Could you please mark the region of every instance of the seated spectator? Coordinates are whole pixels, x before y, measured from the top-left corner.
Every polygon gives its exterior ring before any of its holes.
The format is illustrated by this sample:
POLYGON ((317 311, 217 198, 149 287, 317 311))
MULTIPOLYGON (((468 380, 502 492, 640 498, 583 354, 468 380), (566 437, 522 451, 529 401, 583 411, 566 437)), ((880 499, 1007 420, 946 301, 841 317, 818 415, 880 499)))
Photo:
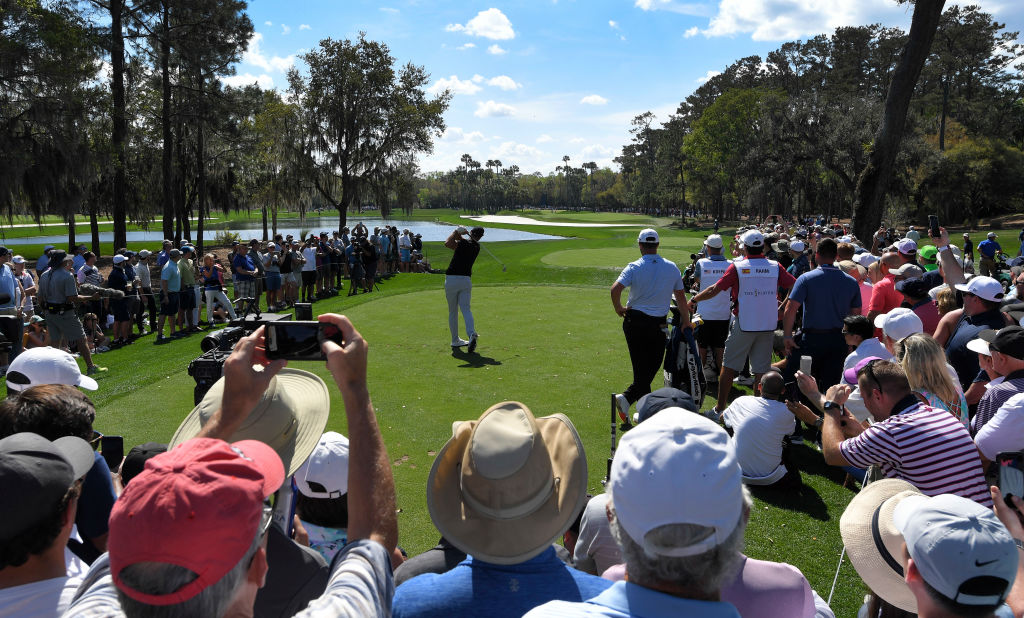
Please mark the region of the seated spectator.
POLYGON ((14 396, 21 391, 36 386, 47 384, 62 384, 95 391, 99 387, 94 379, 81 373, 78 363, 71 354, 51 347, 43 347, 24 352, 11 364, 6 375, 6 384, 9 396, 14 396))
MULTIPOLYGON (((726 427, 733 431, 733 442, 744 483, 783 489, 801 486, 800 474, 793 461, 788 461, 786 445, 790 434, 794 432, 794 416, 783 401, 786 389, 782 375, 772 370, 761 377, 760 396, 742 396, 733 401, 725 410, 723 418, 726 427)), ((820 427, 821 421, 814 423, 820 427)))
POLYGON ((974 439, 979 451, 986 462, 996 461, 998 454, 1004 452, 1024 451, 1024 393, 1019 393, 1012 396, 1004 402, 993 416, 977 433, 974 439))
MULTIPOLYGON (((51 441, 70 435, 89 442, 97 438, 92 426, 95 415, 95 409, 90 399, 75 387, 64 384, 43 384, 36 386, 29 382, 24 390, 0 403, 0 437, 26 432, 38 434, 51 441)), ((116 498, 109 468, 100 453, 94 451, 92 467, 84 479, 75 515, 75 525, 84 542, 72 539, 68 547, 85 563, 91 563, 106 549, 109 514, 116 498)), ((90 378, 81 375, 83 386, 87 386, 90 378)), ((78 365, 71 359, 74 371, 78 372, 78 365)), ((71 374, 70 368, 66 368, 63 373, 71 374)))
MULTIPOLYGON (((859 391, 874 423, 865 429, 842 407, 852 390, 848 385, 842 384, 830 388, 825 396, 822 450, 826 464, 864 468, 878 464, 884 477, 905 479, 927 495, 954 493, 991 507, 980 458, 969 433, 962 423, 947 412, 923 404, 912 391, 905 372, 897 363, 875 359, 858 370, 859 391)), ((805 394, 818 392, 813 379, 800 374, 800 387, 805 394)))
POLYGON ((942 317, 951 312, 958 309, 955 289, 948 287, 944 287, 938 291, 935 297, 935 303, 940 315, 940 323, 942 317))
POLYGON ((971 432, 975 435, 989 422, 1003 404, 1013 395, 1024 392, 1024 329, 1020 326, 1008 326, 999 330, 988 346, 994 371, 1004 379, 996 385, 991 385, 979 401, 976 414, 971 422, 971 432))
POLYGON ((989 345, 999 331, 990 329, 979 332, 978 338, 968 342, 967 348, 978 355, 980 369, 969 388, 964 394, 972 416, 976 414, 978 404, 990 386, 994 386, 1001 382, 1003 378, 993 367, 989 345))
POLYGON ((69 577, 65 556, 65 547, 71 537, 80 490, 80 480, 92 466, 93 454, 87 442, 76 437, 62 437, 52 442, 34 433, 17 433, 0 439, 0 491, 5 497, 0 503, 0 613, 8 617, 59 615, 66 609, 81 580, 80 576, 69 577))
MULTIPOLYGON (((252 439, 233 445, 198 437, 154 458, 142 473, 129 484, 112 517, 111 555, 94 565, 68 612, 73 616, 152 615, 152 602, 175 606, 167 611, 184 616, 220 616, 233 609, 243 615, 253 613, 253 599, 269 563, 264 548, 271 513, 263 507, 264 498, 277 490, 286 475, 279 457, 266 445, 252 439), (193 477, 210 482, 192 482, 193 477)), ((327 340, 323 345, 328 367, 343 397, 352 444, 349 465, 348 492, 353 498, 349 508, 348 545, 335 559, 326 591, 295 616, 385 616, 393 594, 389 555, 397 540, 393 477, 366 386, 367 344, 346 317, 328 314, 318 317, 342 330, 344 347, 327 340)), ((251 414, 262 415, 273 403, 263 395, 285 363, 262 357, 263 327, 239 342, 225 364, 222 403, 204 423, 203 434, 243 432, 251 414)), ((301 400, 308 392, 291 393, 290 401, 301 400)))
POLYGON ((967 349, 967 343, 976 338, 978 333, 989 328, 997 330, 1007 325, 1007 318, 1000 312, 1000 306, 1003 295, 1002 285, 993 278, 982 276, 975 276, 965 284, 958 284, 954 287, 963 294, 963 313, 944 346, 948 361, 953 367, 959 377, 962 389, 967 389, 979 370, 977 355, 967 349))
POLYGON ((593 497, 587 503, 582 515, 579 533, 573 552, 575 567, 584 572, 601 575, 610 567, 622 562, 621 550, 612 536, 606 512, 609 497, 606 492, 593 497))
POLYGON ((437 545, 426 551, 405 561, 394 570, 394 582, 396 587, 417 576, 426 573, 442 574, 450 571, 467 558, 467 554, 453 545, 442 536, 437 545))
POLYGON ((900 341, 896 347, 896 357, 906 374, 912 389, 924 403, 934 408, 944 410, 950 413, 967 427, 969 420, 967 403, 955 374, 946 362, 942 349, 931 337, 923 333, 917 333, 900 341))
POLYGON ((741 482, 741 472, 725 430, 702 416, 677 409, 667 409, 634 428, 622 438, 613 460, 609 483, 608 515, 613 534, 623 553, 626 579, 584 602, 552 601, 534 609, 527 616, 711 616, 814 617, 815 599, 805 578, 791 565, 748 559, 741 552, 751 502, 741 482))
POLYGON ((109 351, 110 340, 105 334, 101 326, 95 313, 87 313, 82 317, 82 322, 87 342, 92 353, 99 353, 109 351))
POLYGON ((443 536, 470 556, 465 561, 443 575, 425 574, 406 581, 395 593, 393 616, 520 616, 537 605, 556 599, 580 602, 604 590, 611 583, 567 566, 559 560, 551 543, 567 529, 579 513, 586 498, 587 472, 585 455, 578 434, 566 416, 556 415, 537 419, 519 402, 504 402, 488 408, 478 420, 458 423, 453 428, 453 436, 436 457, 427 481, 427 504, 432 520, 443 536))
POLYGON ((891 353, 886 349, 885 345, 874 336, 874 325, 864 316, 854 315, 845 317, 843 333, 847 344, 852 350, 844 361, 844 372, 852 368, 859 362, 865 358, 876 357, 888 359, 892 357, 891 353))
POLYGON ((896 344, 903 339, 911 335, 924 332, 922 320, 910 309, 900 307, 878 316, 874 320, 874 326, 882 331, 881 340, 890 357, 895 354, 896 344))
POLYGON ((122 463, 118 471, 118 479, 122 487, 126 486, 129 482, 143 471, 146 462, 158 455, 167 451, 167 444, 152 442, 148 442, 141 445, 135 446, 131 448, 122 463))
POLYGON ((307 460, 299 467, 294 476, 295 484, 298 490, 295 511, 308 535, 310 547, 320 553, 329 564, 347 543, 348 507, 347 492, 349 443, 346 437, 335 432, 326 432, 321 437, 317 445, 307 460))
POLYGON ((25 329, 23 337, 23 350, 34 348, 43 347, 51 345, 51 340, 47 331, 44 318, 39 315, 33 315, 25 325, 25 329))
POLYGON ((681 408, 694 412, 700 411, 691 395, 682 390, 670 387, 662 387, 640 398, 637 402, 633 422, 638 423, 646 420, 661 410, 671 408, 681 408))

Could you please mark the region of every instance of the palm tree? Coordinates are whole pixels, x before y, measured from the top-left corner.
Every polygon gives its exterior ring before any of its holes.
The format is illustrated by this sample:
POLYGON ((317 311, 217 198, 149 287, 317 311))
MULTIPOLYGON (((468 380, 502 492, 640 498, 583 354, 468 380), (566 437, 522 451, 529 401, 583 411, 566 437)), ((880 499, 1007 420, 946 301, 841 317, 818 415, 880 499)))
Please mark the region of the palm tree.
POLYGON ((565 155, 561 158, 564 164, 562 168, 564 176, 563 177, 563 206, 568 202, 568 177, 571 169, 568 164, 570 159, 569 155, 565 155))

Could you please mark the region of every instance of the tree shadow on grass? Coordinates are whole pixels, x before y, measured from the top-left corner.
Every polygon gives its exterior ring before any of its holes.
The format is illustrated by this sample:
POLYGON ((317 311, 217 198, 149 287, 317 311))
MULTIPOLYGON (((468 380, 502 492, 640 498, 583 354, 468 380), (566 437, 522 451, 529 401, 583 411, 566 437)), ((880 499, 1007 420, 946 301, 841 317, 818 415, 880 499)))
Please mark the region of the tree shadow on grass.
POLYGON ((453 348, 452 355, 456 359, 464 361, 464 364, 458 366, 461 368, 480 368, 490 365, 492 366, 501 365, 502 363, 494 358, 483 356, 475 352, 469 353, 457 348, 453 348))

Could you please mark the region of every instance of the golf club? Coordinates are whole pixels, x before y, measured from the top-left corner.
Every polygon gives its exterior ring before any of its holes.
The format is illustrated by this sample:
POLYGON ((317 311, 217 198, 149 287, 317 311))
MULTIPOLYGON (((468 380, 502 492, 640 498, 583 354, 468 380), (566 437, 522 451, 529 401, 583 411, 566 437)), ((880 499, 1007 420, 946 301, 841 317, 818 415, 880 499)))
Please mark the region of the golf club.
POLYGON ((507 268, 484 244, 479 245, 486 251, 488 255, 494 259, 502 268, 502 272, 507 272, 507 268))

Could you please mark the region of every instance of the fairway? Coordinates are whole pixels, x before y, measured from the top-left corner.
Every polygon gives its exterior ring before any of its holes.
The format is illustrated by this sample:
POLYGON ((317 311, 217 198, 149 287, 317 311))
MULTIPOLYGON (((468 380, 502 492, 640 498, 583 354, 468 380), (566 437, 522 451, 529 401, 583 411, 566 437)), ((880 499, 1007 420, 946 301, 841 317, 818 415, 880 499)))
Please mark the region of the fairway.
MULTIPOLYGON (((440 277, 418 277, 393 282, 412 282, 422 289, 380 297, 362 296, 364 302, 347 307, 354 300, 340 297, 316 303, 317 313, 338 309, 340 305, 370 343, 369 387, 392 463, 397 486, 401 545, 412 555, 434 546, 439 535, 431 524, 425 501, 426 478, 435 454, 450 436, 452 421, 475 419, 489 406, 503 400, 521 400, 538 416, 563 412, 576 424, 586 448, 589 473, 588 492, 601 493, 609 449, 609 393, 620 391, 631 379, 619 320, 611 309, 605 286, 476 285, 473 292, 473 309, 481 339, 476 355, 453 354, 448 344, 447 314, 440 277)), ((801 569, 821 596, 827 597, 841 548, 837 518, 853 494, 839 486, 842 477, 827 469, 809 444, 797 449, 805 485, 799 495, 783 496, 757 492, 747 536, 747 554, 757 558, 787 561, 801 569)), ((124 433, 127 446, 150 440, 167 441, 192 406, 192 382, 181 361, 147 388, 107 390, 126 376, 103 375, 96 428, 105 433, 124 433)), ((834 607, 839 615, 851 615, 863 591, 858 579, 847 563, 842 572, 834 607)), ((294 363, 290 366, 312 371, 327 380, 334 395, 328 429, 347 433, 343 405, 322 363, 294 363)), ((197 337, 174 343, 177 356, 195 357, 199 353, 197 337)))

